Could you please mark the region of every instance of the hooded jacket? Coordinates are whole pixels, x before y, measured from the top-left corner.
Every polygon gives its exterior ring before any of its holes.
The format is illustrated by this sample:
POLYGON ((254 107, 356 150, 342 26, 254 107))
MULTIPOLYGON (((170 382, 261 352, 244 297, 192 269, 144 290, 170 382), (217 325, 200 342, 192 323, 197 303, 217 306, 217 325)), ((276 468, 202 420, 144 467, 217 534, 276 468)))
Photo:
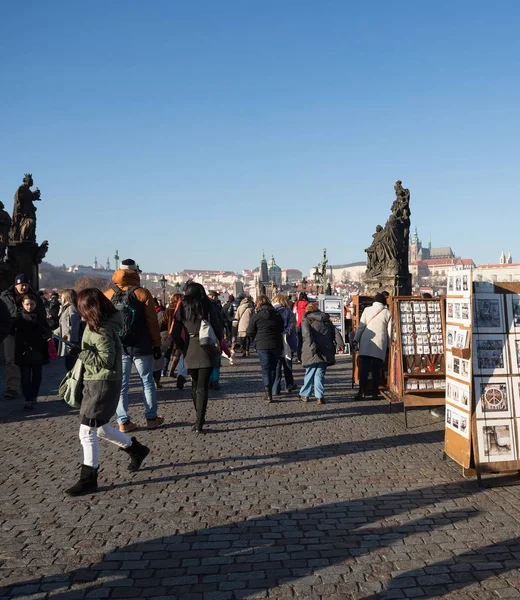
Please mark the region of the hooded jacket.
POLYGON ((336 347, 344 348, 344 342, 339 331, 332 323, 328 314, 320 311, 314 311, 305 314, 302 320, 302 335, 303 339, 302 356, 302 364, 304 367, 315 366, 323 366, 335 364, 336 347))
POLYGON ((284 323, 282 318, 275 310, 272 306, 264 305, 258 312, 252 315, 249 326, 246 334, 254 340, 257 350, 273 350, 281 354, 283 347, 283 340, 282 335, 284 328, 284 323))
POLYGON ((78 358, 84 365, 84 378, 83 397, 81 405, 80 414, 89 419, 95 419, 108 421, 115 413, 119 399, 122 382, 122 347, 119 338, 119 332, 123 323, 121 314, 117 312, 101 324, 99 333, 93 331, 87 326, 84 332, 80 351, 78 358))
MULTIPOLYGON (((144 304, 144 323, 141 324, 140 340, 137 346, 125 348, 126 353, 132 356, 140 356, 151 355, 154 347, 161 347, 160 331, 154 302, 150 291, 140 286, 140 278, 138 272, 128 269, 119 269, 113 274, 112 279, 113 283, 121 290, 127 290, 133 287, 138 287, 134 292, 137 299, 144 304)), ((112 288, 105 292, 105 296, 111 301, 116 291, 112 288)))

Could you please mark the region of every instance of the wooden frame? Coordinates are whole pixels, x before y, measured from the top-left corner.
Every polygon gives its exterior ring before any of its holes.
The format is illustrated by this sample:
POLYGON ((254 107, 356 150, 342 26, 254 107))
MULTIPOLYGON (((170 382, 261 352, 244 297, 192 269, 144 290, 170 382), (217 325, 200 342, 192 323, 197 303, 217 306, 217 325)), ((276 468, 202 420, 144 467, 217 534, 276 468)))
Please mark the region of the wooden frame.
POLYGON ((392 297, 390 304, 393 320, 389 354, 389 362, 387 386, 383 394, 390 404, 390 410, 393 403, 402 402, 406 428, 408 426, 407 407, 445 406, 445 309, 444 300, 440 298, 413 297, 392 297), (415 336, 413 347, 415 351, 428 347, 428 351, 410 355, 411 345, 403 343, 403 339, 409 340, 410 335, 415 336), (433 347, 443 347, 438 359, 432 362, 429 350, 433 347), (430 320, 430 315, 439 315, 438 323, 430 320), (433 335, 440 341, 434 344, 430 344, 433 335), (429 333, 433 323, 436 327, 435 333, 429 333), (419 337, 428 339, 423 343, 417 343, 419 337), (423 306, 425 311, 415 309, 423 306), (409 356, 414 356, 414 361, 409 360, 409 356), (439 309, 430 310, 434 306, 439 309), (411 333, 410 325, 415 333, 411 333), (416 333, 418 326, 421 331, 416 333), (407 315, 412 315, 411 321, 407 315), (407 330, 402 330, 405 325, 407 330))

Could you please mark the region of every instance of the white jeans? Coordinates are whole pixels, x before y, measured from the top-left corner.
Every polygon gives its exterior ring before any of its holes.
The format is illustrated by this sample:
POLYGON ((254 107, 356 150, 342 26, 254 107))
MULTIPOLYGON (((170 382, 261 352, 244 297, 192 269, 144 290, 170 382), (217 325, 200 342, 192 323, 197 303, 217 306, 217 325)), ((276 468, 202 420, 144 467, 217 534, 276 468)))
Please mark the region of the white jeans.
POLYGON ((91 427, 81 424, 79 432, 79 436, 83 449, 84 459, 82 464, 97 469, 99 465, 99 445, 98 438, 108 441, 122 448, 126 448, 132 445, 132 439, 126 434, 116 429, 108 423, 100 427, 91 427))

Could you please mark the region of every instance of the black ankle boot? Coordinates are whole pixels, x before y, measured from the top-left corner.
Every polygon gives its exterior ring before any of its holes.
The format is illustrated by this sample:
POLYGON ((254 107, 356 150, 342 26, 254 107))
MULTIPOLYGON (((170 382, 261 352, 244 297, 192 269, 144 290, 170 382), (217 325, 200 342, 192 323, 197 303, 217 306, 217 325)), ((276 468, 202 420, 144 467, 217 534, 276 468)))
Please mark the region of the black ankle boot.
POLYGON ((268 386, 265 386, 264 389, 264 399, 267 403, 271 403, 273 402, 272 393, 272 388, 268 386))
POLYGON ((70 496, 78 496, 96 492, 98 487, 97 480, 98 469, 82 464, 81 468, 79 481, 73 486, 64 492, 70 496))
POLYGON ((129 454, 131 461, 127 468, 129 471, 133 472, 138 470, 142 464, 144 460, 151 450, 137 441, 135 437, 132 437, 132 445, 126 448, 121 448, 121 450, 129 454))

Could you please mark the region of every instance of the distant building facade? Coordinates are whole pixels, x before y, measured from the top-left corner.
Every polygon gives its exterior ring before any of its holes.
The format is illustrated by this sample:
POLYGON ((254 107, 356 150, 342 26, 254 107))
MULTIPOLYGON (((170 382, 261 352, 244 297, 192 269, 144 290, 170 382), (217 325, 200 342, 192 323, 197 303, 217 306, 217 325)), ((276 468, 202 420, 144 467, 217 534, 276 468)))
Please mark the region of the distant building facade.
POLYGON ((289 285, 300 282, 303 277, 303 272, 297 269, 282 269, 282 285, 289 285))
POLYGON ((502 250, 499 263, 493 264, 488 264, 480 265, 474 270, 473 277, 474 281, 505 282, 520 281, 520 264, 514 264, 512 258, 510 251, 507 258, 502 250))

